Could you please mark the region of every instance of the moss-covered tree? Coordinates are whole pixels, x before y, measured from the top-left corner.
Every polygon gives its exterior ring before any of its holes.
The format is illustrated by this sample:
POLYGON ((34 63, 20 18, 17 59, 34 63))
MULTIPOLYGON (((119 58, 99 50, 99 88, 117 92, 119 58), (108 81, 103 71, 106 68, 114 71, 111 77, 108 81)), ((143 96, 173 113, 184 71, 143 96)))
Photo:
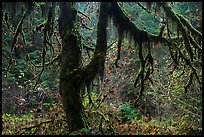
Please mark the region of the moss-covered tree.
MULTIPOLYGON (((112 20, 118 31, 118 55, 115 64, 117 68, 117 63, 120 58, 120 51, 124 37, 128 35, 129 40, 133 40, 136 48, 138 48, 138 53, 141 64, 139 71, 135 78, 135 86, 140 86, 140 93, 137 99, 135 99, 135 104, 141 97, 145 89, 145 82, 149 80, 151 82, 150 74, 154 73, 153 64, 153 58, 151 54, 152 47, 159 43, 163 43, 168 47, 173 61, 176 66, 182 65, 190 69, 189 80, 185 87, 186 93, 192 82, 193 77, 195 77, 201 87, 202 82, 201 78, 202 56, 202 34, 198 31, 182 16, 174 12, 167 2, 156 2, 158 3, 147 2, 147 6, 146 8, 141 5, 143 9, 151 13, 149 9, 153 8, 157 11, 163 10, 166 17, 176 24, 177 32, 177 37, 171 37, 168 27, 168 24, 164 24, 167 26, 162 26, 159 34, 157 35, 153 34, 141 29, 131 21, 121 8, 117 2, 101 2, 100 9, 99 20, 97 26, 97 40, 93 56, 89 64, 82 66, 81 52, 80 43, 81 45, 77 22, 77 10, 74 2, 59 2, 60 13, 58 23, 60 36, 62 40, 62 53, 52 61, 47 63, 45 61, 45 54, 48 46, 52 47, 48 40, 53 32, 53 20, 55 3, 52 3, 47 13, 48 14, 46 23, 41 24, 44 28, 43 30, 42 57, 42 70, 39 75, 39 79, 45 67, 52 63, 54 61, 61 59, 60 84, 60 92, 62 97, 64 110, 65 110, 68 125, 71 132, 85 127, 82 100, 81 95, 81 90, 86 86, 88 91, 90 85, 97 76, 101 77, 101 80, 103 80, 104 65, 105 63, 107 47, 107 29, 106 29, 109 19, 112 20), (167 27, 168 37, 163 37, 164 27, 167 27)), ((12 53, 23 23, 24 17, 22 19, 17 26, 11 50, 12 53)), ((42 17, 46 17, 45 12, 42 17)), ((36 27, 37 30, 42 28, 36 27)), ((11 5, 15 7, 15 3, 11 5)))
POLYGON ((60 77, 60 88, 63 101, 63 106, 67 117, 67 121, 69 125, 70 131, 76 130, 84 127, 82 119, 82 105, 80 97, 80 90, 79 79, 78 74, 74 73, 80 66, 81 56, 78 39, 77 32, 77 28, 75 27, 76 15, 76 11, 73 7, 73 3, 65 2, 66 3, 62 3, 64 2, 60 3, 60 7, 61 11, 59 21, 59 29, 60 35, 62 39, 62 55, 61 53, 62 63, 60 77))
MULTIPOLYGON (((189 66, 192 70, 192 71, 196 76, 199 82, 200 82, 199 76, 192 65, 192 62, 194 58, 200 59, 200 57, 196 57, 197 53, 193 53, 192 47, 193 48, 197 49, 199 54, 201 54, 201 48, 196 42, 194 38, 187 33, 187 31, 190 31, 196 35, 200 41, 202 34, 197 31, 190 25, 187 22, 183 17, 179 15, 174 13, 171 8, 167 3, 157 3, 157 6, 162 7, 168 16, 176 23, 178 28, 181 32, 183 38, 169 38, 169 39, 162 37, 162 28, 159 35, 154 35, 140 29, 133 23, 129 19, 123 12, 119 6, 116 2, 110 3, 112 2, 105 3, 101 3, 99 20, 97 30, 97 41, 95 49, 94 54, 90 63, 82 68, 80 65, 80 52, 79 45, 77 45, 77 34, 75 33, 77 28, 74 28, 74 22, 76 14, 70 4, 65 3, 61 4, 61 14, 60 23, 59 23, 62 40, 63 49, 62 56, 64 59, 61 75, 61 87, 63 99, 63 102, 67 116, 68 122, 71 130, 75 130, 79 128, 83 127, 82 116, 82 104, 80 98, 80 87, 84 85, 88 86, 94 79, 99 74, 103 78, 104 65, 106 54, 107 47, 106 32, 106 28, 109 16, 113 21, 118 30, 118 34, 119 38, 118 43, 118 57, 116 61, 116 66, 120 56, 120 51, 122 39, 124 37, 125 33, 130 35, 131 38, 135 41, 135 45, 139 48, 138 52, 141 63, 141 68, 139 73, 136 78, 135 85, 137 85, 140 79, 140 88, 141 86, 140 94, 136 100, 136 103, 142 95, 144 90, 144 86, 145 80, 150 80, 149 76, 153 71, 153 58, 151 54, 151 49, 150 44, 162 42, 168 45, 170 50, 176 50, 180 55, 179 57, 183 60, 185 65, 189 66), (179 45, 183 45, 188 54, 183 54, 180 49, 176 48, 178 44, 179 45), (148 51, 148 55, 144 55, 143 51, 146 45, 148 51), (149 66, 144 64, 148 63, 150 64, 149 66), (65 5, 69 5, 69 7, 65 7, 65 5)), ((186 88, 190 86, 191 79, 186 87, 186 88)), ((177 58, 173 61, 177 62, 179 59, 177 58)), ((172 58, 176 58, 174 56, 172 53, 172 58)))
POLYGON ((62 60, 62 64, 60 78, 60 92, 62 93, 63 103, 64 108, 67 116, 67 120, 69 125, 70 131, 76 130, 84 127, 83 118, 82 102, 80 96, 80 89, 84 86, 89 86, 96 76, 97 75, 103 76, 104 66, 106 54, 107 45, 106 38, 106 29, 108 18, 108 14, 107 9, 110 3, 102 3, 101 6, 100 11, 99 21, 97 29, 97 43, 95 49, 94 54, 91 61, 87 66, 83 67, 80 65, 81 61, 81 52, 79 46, 80 42, 78 38, 77 28, 75 26, 76 12, 74 8, 72 3, 60 3, 60 7, 61 11, 59 22, 59 29, 62 40, 62 54, 61 56, 62 60))

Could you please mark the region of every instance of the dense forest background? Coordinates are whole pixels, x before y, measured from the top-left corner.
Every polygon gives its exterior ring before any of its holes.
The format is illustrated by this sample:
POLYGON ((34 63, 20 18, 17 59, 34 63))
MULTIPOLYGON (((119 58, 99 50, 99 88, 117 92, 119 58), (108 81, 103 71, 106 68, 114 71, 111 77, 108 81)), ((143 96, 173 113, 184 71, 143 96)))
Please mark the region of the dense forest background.
POLYGON ((96 2, 78 2, 74 3, 48 2, 2 2, 2 135, 67 135, 118 135, 197 135, 202 133, 202 2, 197 2, 127 2, 120 2, 107 4, 96 2), (68 62, 74 63, 80 67, 71 71, 64 69, 73 67, 68 62), (64 107, 73 100, 74 104, 71 109, 64 107), (62 73, 70 71, 69 77, 64 78, 62 73), (78 96, 75 92, 80 91, 79 96, 80 101, 76 100, 78 96), (101 60, 100 55, 104 53, 105 60, 101 60), (76 78, 71 74, 77 72, 76 78), (80 124, 73 124, 75 120, 80 124), (73 84, 78 85, 72 89, 73 84), (131 31, 137 30, 136 34, 131 31), (69 88, 65 85, 70 83, 69 88), (68 46, 75 44, 79 46, 68 46), (67 90, 72 91, 68 94, 67 90), (174 12, 165 12, 169 10, 174 12))

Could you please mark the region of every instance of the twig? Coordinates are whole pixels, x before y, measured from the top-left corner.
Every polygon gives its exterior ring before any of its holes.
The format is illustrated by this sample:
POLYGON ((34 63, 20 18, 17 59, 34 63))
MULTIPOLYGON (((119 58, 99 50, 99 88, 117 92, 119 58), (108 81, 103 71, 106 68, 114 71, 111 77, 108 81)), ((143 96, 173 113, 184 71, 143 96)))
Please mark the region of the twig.
POLYGON ((117 133, 114 131, 114 129, 110 123, 111 123, 107 117, 104 117, 106 116, 102 113, 98 111, 93 111, 93 113, 96 113, 100 115, 101 117, 100 126, 99 124, 99 129, 102 133, 103 135, 102 124, 102 120, 106 120, 104 121, 107 122, 109 126, 109 129, 111 129, 113 133, 113 135, 117 133))
POLYGON ((83 47, 87 49, 88 50, 94 51, 95 48, 87 46, 88 45, 83 44, 83 47))
POLYGON ((38 77, 36 84, 35 84, 33 89, 35 89, 35 88, 37 85, 44 70, 45 66, 45 56, 46 52, 44 47, 43 50, 42 57, 43 55, 42 64, 42 69, 38 77))
POLYGON ((5 16, 4 21, 6 24, 8 28, 8 30, 10 30, 12 34, 14 33, 11 29, 9 24, 8 21, 8 13, 5 13, 5 16))
POLYGON ((9 57, 2 52, 2 55, 8 60, 12 58, 10 57, 9 57))
POLYGON ((7 67, 6 72, 6 76, 7 78, 8 71, 10 68, 13 60, 14 59, 10 58, 8 67, 7 67))
POLYGON ((106 47, 109 48, 114 44, 117 43, 117 40, 114 41, 109 45, 106 47))
POLYGON ((90 28, 84 25, 83 26, 83 27, 89 30, 93 30, 93 28, 90 28))
POLYGON ((25 35, 23 31, 23 28, 21 31, 21 34, 23 38, 24 45, 26 45, 26 40, 25 35))
POLYGON ((12 53, 13 51, 15 43, 16 45, 18 35, 19 35, 23 22, 23 21, 26 16, 26 12, 25 12, 22 18, 18 24, 17 27, 14 37, 12 44, 11 51, 12 53))
POLYGON ((90 17, 86 15, 82 12, 78 10, 78 13, 82 14, 84 16, 90 20, 90 17))
POLYGON ((189 23, 187 21, 185 18, 177 13, 176 15, 180 18, 181 22, 193 33, 195 34, 193 35, 199 36, 197 37, 202 38, 202 33, 197 30, 189 23))
POLYGON ((147 8, 144 7, 140 2, 136 2, 140 7, 146 11, 146 12, 151 13, 148 9, 147 11, 147 8))

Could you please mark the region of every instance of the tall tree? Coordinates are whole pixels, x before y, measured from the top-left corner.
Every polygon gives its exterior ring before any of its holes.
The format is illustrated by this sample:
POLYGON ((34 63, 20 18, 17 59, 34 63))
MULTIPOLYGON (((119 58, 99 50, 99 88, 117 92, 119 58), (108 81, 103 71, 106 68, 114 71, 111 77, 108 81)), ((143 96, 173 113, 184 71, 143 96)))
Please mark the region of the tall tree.
POLYGON ((60 35, 62 39, 62 55, 61 53, 62 63, 60 77, 60 88, 63 101, 63 106, 67 117, 67 121, 70 129, 70 131, 76 130, 84 127, 84 125, 82 119, 82 104, 80 96, 79 76, 75 73, 78 68, 80 68, 81 56, 81 52, 79 47, 79 43, 77 33, 77 29, 75 26, 76 17, 77 13, 73 6, 74 4, 75 3, 66 2, 62 2, 61 4, 60 2, 60 7, 61 11, 59 21, 59 29, 60 35))
POLYGON ((98 25, 97 29, 97 42, 93 57, 90 63, 86 66, 82 68, 80 64, 81 60, 81 52, 79 47, 79 43, 77 33, 77 29, 74 25, 76 17, 76 11, 73 7, 73 3, 60 3, 60 7, 61 11, 59 22, 59 27, 60 35, 62 39, 62 64, 60 78, 60 92, 62 93, 63 101, 63 105, 67 116, 67 120, 69 125, 70 131, 76 130, 84 127, 83 119, 83 115, 82 102, 80 96, 80 89, 84 86, 89 86, 98 73, 101 77, 103 76, 104 66, 106 54, 107 45, 106 38, 106 29, 108 18, 106 9, 109 4, 107 3, 102 3, 100 9, 100 13, 98 25))

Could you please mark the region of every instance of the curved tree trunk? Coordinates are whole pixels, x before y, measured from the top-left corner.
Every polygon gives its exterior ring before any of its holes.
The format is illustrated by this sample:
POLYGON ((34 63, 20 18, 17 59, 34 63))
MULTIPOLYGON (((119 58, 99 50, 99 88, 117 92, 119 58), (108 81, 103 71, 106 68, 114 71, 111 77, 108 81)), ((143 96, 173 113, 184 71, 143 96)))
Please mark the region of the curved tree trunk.
POLYGON ((81 52, 78 44, 77 33, 77 28, 74 28, 74 24, 76 17, 76 12, 73 8, 72 3, 64 2, 65 3, 60 3, 60 7, 61 11, 59 21, 59 29, 60 35, 62 39, 62 63, 60 77, 60 90, 63 100, 63 105, 66 115, 70 131, 73 131, 84 127, 83 119, 83 115, 82 102, 80 96, 80 90, 83 85, 89 85, 94 79, 98 75, 103 76, 104 67, 107 47, 106 34, 106 30, 108 18, 108 11, 109 3, 101 3, 99 20, 97 28, 97 41, 95 49, 94 54, 90 63, 86 66, 82 68, 80 64, 81 64, 81 52))

